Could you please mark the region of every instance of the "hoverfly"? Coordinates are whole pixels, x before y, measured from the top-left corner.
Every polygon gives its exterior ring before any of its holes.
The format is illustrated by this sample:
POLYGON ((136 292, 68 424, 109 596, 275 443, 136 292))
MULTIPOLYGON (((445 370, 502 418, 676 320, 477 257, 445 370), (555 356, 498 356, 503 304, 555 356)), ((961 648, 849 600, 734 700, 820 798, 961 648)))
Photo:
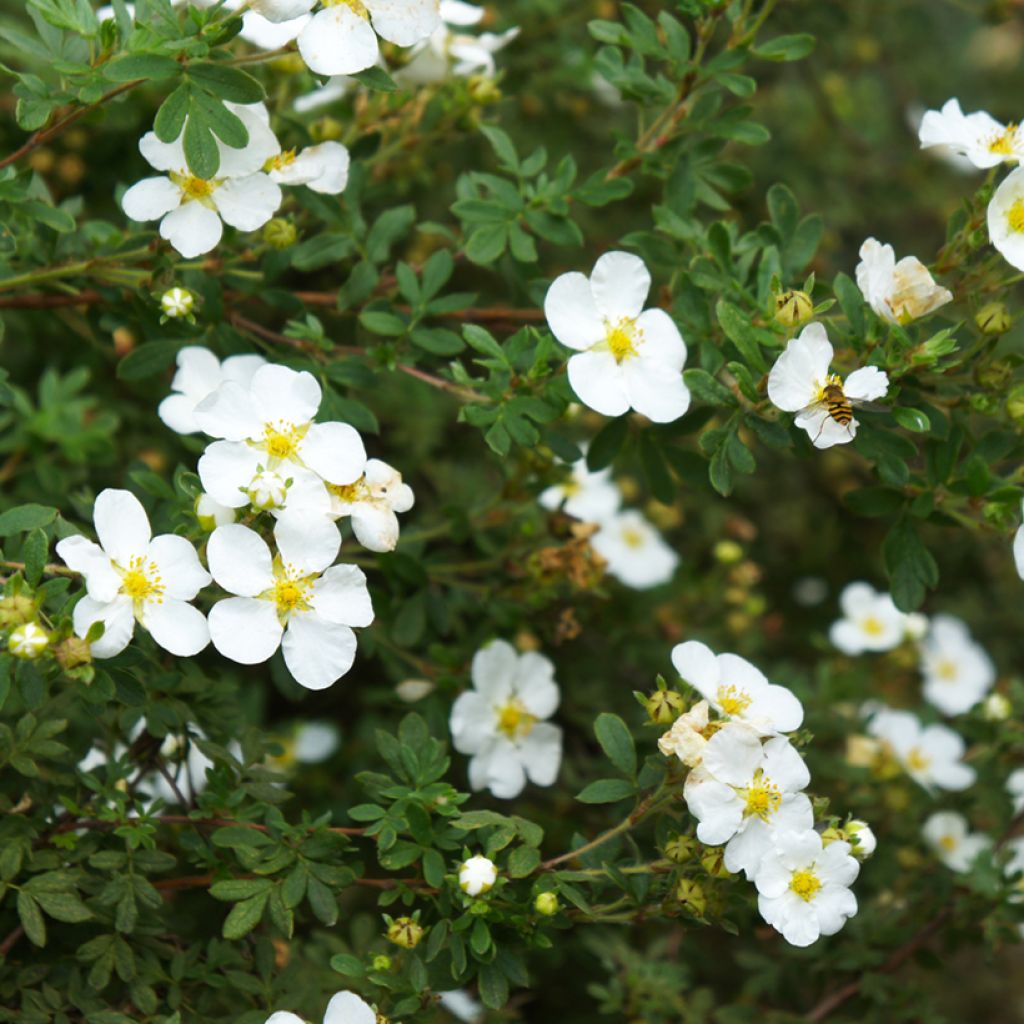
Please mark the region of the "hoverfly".
POLYGON ((797 416, 797 420, 811 418, 822 411, 826 414, 822 421, 817 433, 812 439, 812 443, 815 447, 830 419, 845 429, 851 440, 855 437, 857 422, 854 418, 854 408, 871 408, 871 404, 867 400, 848 396, 844 390, 841 378, 833 373, 821 388, 819 398, 802 409, 797 416))

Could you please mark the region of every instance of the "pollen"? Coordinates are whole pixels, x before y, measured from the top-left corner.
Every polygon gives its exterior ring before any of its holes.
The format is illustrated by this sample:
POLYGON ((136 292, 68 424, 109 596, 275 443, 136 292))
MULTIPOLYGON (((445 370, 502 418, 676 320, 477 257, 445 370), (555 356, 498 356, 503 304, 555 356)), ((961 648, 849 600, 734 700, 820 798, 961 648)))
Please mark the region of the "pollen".
POLYGON ((935 667, 935 675, 944 681, 951 682, 955 681, 958 675, 958 669, 957 664, 950 659, 944 658, 939 661, 935 667))
POLYGON ((1007 221, 1011 230, 1019 233, 1024 231, 1024 198, 1018 198, 1012 205, 1007 212, 1007 221))
POLYGON ((621 534, 623 543, 629 548, 636 549, 643 547, 644 543, 644 536, 642 532, 632 527, 626 527, 621 534))
POLYGON ((141 556, 132 559, 122 577, 122 592, 132 598, 134 602, 151 601, 161 602, 165 587, 156 565, 141 556))
POLYGON ((716 696, 716 700, 723 713, 732 716, 740 714, 750 706, 752 699, 748 693, 734 686, 719 686, 716 696))
POLYGON ((497 709, 497 729, 511 740, 521 739, 528 735, 532 730, 537 720, 518 699, 514 699, 497 709))
POLYGON ((808 868, 793 873, 789 888, 801 899, 806 902, 811 902, 822 887, 822 883, 812 868, 808 868))
POLYGON ((1013 147, 1016 141, 1017 126, 1010 123, 1002 133, 998 135, 990 142, 988 148, 991 153, 1003 156, 1012 156, 1014 152, 1013 147))
POLYGON ((296 150, 293 148, 284 151, 268 159, 264 165, 263 171, 268 172, 279 170, 289 166, 295 162, 296 158, 296 150))
POLYGON ((372 496, 366 484, 364 475, 352 483, 343 485, 328 484, 327 488, 330 493, 347 505, 369 500, 372 496))
POLYGON ((609 324, 607 330, 606 343, 617 363, 621 363, 637 354, 637 343, 643 335, 636 326, 635 321, 624 317, 615 324, 609 324))
POLYGON ((344 6, 348 7, 357 15, 365 20, 369 20, 369 13, 364 3, 360 0, 324 0, 324 7, 344 6))
POLYGON ((293 611, 308 611, 315 577, 300 577, 292 565, 275 567, 275 584, 265 596, 274 602, 280 621, 285 622, 293 611))
POLYGON ((768 818, 778 810, 781 804, 781 794, 778 788, 769 780, 763 778, 760 771, 755 775, 754 783, 745 792, 746 799, 744 811, 744 817, 757 817, 767 822, 768 818))
POLYGON ((957 841, 953 835, 944 835, 939 838, 938 843, 941 848, 947 852, 953 852, 957 846, 957 841))
POLYGON ((264 436, 259 446, 273 458, 283 460, 295 458, 298 453, 298 449, 306 430, 289 423, 279 422, 274 425, 268 424, 265 428, 264 436))

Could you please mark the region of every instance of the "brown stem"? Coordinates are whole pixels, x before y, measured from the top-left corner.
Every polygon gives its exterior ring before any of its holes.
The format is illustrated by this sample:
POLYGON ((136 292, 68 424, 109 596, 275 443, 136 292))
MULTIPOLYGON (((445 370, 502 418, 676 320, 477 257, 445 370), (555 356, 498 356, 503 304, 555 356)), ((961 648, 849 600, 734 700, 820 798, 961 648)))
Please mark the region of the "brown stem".
MULTIPOLYGON (((212 874, 206 874, 153 881, 154 888, 167 892, 193 888, 207 888, 216 882, 216 877, 212 874)), ((435 891, 430 887, 426 887, 422 879, 397 879, 355 878, 352 883, 366 887, 382 889, 390 889, 400 885, 404 885, 418 888, 422 891, 435 891)), ((260 876, 247 875, 238 877, 232 880, 252 879, 260 876)))
POLYGON ((0 944, 0 957, 5 957, 19 940, 24 933, 23 927, 19 924, 0 944))
MULTIPOLYGON (((269 827, 261 824, 222 818, 195 818, 185 815, 159 815, 152 818, 130 818, 124 821, 108 821, 96 819, 70 819, 59 824, 54 831, 59 832, 73 831, 80 828, 89 829, 109 829, 118 828, 125 824, 149 820, 169 825, 186 824, 202 827, 241 827, 265 833, 270 833, 269 827)), ((332 827, 325 830, 334 834, 357 836, 365 833, 364 828, 332 827)))

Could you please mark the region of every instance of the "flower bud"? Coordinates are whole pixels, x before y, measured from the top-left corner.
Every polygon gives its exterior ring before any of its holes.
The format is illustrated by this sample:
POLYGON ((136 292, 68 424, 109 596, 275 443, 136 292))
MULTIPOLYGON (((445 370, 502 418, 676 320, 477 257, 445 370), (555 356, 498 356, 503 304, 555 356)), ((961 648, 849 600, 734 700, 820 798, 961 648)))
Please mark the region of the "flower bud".
POLYGON ((723 878, 731 877, 731 872, 724 866, 724 850, 720 847, 706 847, 701 856, 701 864, 708 875, 712 877, 723 878))
POLYGON ((864 820, 854 819, 847 823, 844 830, 848 838, 855 840, 851 843, 853 856, 864 859, 871 856, 877 848, 877 839, 871 828, 864 820))
POLYGON ((502 92, 492 77, 486 76, 474 76, 469 79, 468 86, 470 96, 475 103, 482 106, 498 102, 502 97, 502 92))
POLYGON ((399 699, 406 703, 414 703, 424 698, 434 691, 435 685, 432 681, 424 679, 406 679, 395 686, 395 692, 399 699))
POLYGON ((984 701, 982 705, 982 715, 985 720, 991 722, 1001 722, 1007 720, 1012 712, 1012 705, 1010 701, 1003 693, 991 693, 984 701))
POLYGON ((28 597, 20 595, 15 595, 0 599, 0 628, 8 628, 32 621, 37 613, 34 601, 28 597))
POLYGON ((51 636, 35 622, 27 622, 15 628, 8 637, 8 652, 18 658, 25 660, 34 660, 41 656, 49 645, 51 636))
POLYGON ((827 846, 836 841, 846 841, 846 835, 844 831, 837 827, 833 826, 824 830, 821 834, 821 839, 823 846, 827 846))
POLYGON ((1004 334, 1011 325, 1012 320, 1009 310, 1003 302, 991 302, 980 308, 975 315, 975 322, 978 328, 985 334, 1004 334))
POLYGON ((262 511, 278 508, 284 504, 287 492, 287 481, 278 473, 271 471, 264 471, 257 474, 253 479, 246 493, 254 509, 262 511))
POLYGON ((161 309, 165 317, 172 319, 187 318, 191 316, 195 302, 195 296, 187 289, 175 286, 165 291, 161 297, 160 302, 161 309))
POLYGON ((122 358, 126 356, 136 348, 137 342, 137 338, 134 332, 129 328, 121 326, 114 329, 111 335, 115 354, 118 358, 122 358))
POLYGON ((698 851, 698 845, 696 840, 688 836, 679 835, 672 838, 664 847, 664 854, 667 859, 675 863, 682 864, 692 859, 698 851))
POLYGON ((393 963, 391 958, 385 954, 376 954, 371 961, 371 968, 374 972, 383 973, 390 971, 393 963))
POLYGON ((392 943, 402 948, 409 949, 415 948, 423 938, 424 930, 422 926, 411 917, 400 917, 391 922, 388 928, 386 938, 392 943))
POLYGON ((871 736, 855 735, 847 738, 846 753, 846 760, 849 765, 857 767, 871 767, 876 764, 881 754, 881 744, 871 736))
POLYGON ((671 724, 685 710, 685 700, 681 694, 673 690, 657 690, 651 694, 647 701, 646 707, 649 719, 658 724, 671 724))
POLYGON ((979 385, 993 391, 1000 391, 1007 387, 1014 377, 1014 366, 1003 360, 998 360, 981 365, 976 371, 976 379, 979 385))
POLYGON ((787 327, 795 327, 810 319, 813 313, 813 303, 810 296, 806 292, 799 290, 790 290, 776 295, 774 317, 777 322, 787 327))
POLYGON ((284 218, 273 218, 263 227, 262 236, 264 241, 273 248, 282 250, 294 245, 297 239, 297 230, 292 222, 284 218))
POLYGON ((57 644, 54 650, 54 655, 61 668, 67 671, 89 664, 92 660, 91 648, 88 642, 75 636, 71 636, 57 644))
POLYGON ((715 544, 713 551, 716 561, 726 565, 733 564, 741 560, 743 556, 743 549, 737 542, 730 540, 723 540, 715 544))
POLYGON ((459 885, 462 891, 471 896, 479 896, 489 891, 495 883, 498 875, 497 868, 491 860, 481 855, 477 855, 468 859, 460 866, 458 875, 459 885))
POLYGON ((707 900, 703 887, 693 880, 684 878, 679 881, 676 890, 676 898, 684 907, 697 916, 703 916, 707 905, 707 900))
POLYGON ((1019 425, 1024 424, 1024 383, 1017 385, 1010 391, 1005 404, 1006 410, 1009 416, 1019 425))
POLYGON ((202 493, 195 501, 195 511, 198 523, 206 532, 211 532, 219 526, 230 524, 235 521, 236 514, 234 509, 222 505, 206 493, 202 493))
POLYGON ((552 916, 558 912, 559 908, 559 901, 557 895, 552 892, 542 892, 537 895, 534 902, 534 907, 537 912, 544 916, 552 916))

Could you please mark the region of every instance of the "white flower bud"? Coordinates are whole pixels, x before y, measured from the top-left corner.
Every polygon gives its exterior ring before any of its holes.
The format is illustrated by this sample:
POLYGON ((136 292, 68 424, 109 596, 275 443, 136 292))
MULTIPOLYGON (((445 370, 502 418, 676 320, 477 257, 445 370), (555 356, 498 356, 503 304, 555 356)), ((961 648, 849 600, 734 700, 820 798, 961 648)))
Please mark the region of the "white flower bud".
POLYGON ((176 286, 168 290, 161 296, 160 303, 162 312, 166 317, 174 319, 188 317, 193 311, 195 300, 193 295, 189 290, 176 286))
POLYGON ((991 693, 982 704, 982 715, 988 722, 999 722, 1007 720, 1012 712, 1012 704, 1006 696, 1000 693, 991 693))
POLYGON ((208 532, 212 532, 216 527, 233 523, 236 517, 235 510, 221 504, 204 492, 196 501, 195 508, 197 519, 201 527, 208 532))
POLYGON ((492 861, 485 857, 478 855, 468 859, 459 867, 459 883, 461 890, 471 896, 478 896, 490 890, 496 881, 498 873, 495 865, 492 861))
POLYGON ((875 851, 877 847, 877 838, 868 824, 864 820, 856 819, 849 822, 844 830, 849 837, 855 837, 857 842, 851 845, 851 852, 855 857, 862 858, 870 857, 875 851))
POLYGON ((35 660, 45 651, 50 642, 49 634, 37 624, 33 622, 29 622, 16 627, 10 634, 8 638, 8 650, 13 656, 26 660, 35 660))
POLYGON ((257 474, 250 483, 247 493, 253 507, 258 510, 265 511, 281 507, 285 502, 287 491, 287 481, 278 473, 271 471, 265 471, 257 474))

